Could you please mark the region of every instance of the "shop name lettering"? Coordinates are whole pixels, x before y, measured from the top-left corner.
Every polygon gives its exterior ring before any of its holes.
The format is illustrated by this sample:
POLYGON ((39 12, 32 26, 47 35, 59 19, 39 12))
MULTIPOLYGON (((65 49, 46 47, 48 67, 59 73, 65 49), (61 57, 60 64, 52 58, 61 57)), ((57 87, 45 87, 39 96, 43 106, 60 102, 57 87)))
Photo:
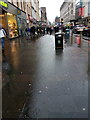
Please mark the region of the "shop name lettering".
POLYGON ((0 1, 0 5, 6 8, 8 8, 8 4, 2 1, 0 1))

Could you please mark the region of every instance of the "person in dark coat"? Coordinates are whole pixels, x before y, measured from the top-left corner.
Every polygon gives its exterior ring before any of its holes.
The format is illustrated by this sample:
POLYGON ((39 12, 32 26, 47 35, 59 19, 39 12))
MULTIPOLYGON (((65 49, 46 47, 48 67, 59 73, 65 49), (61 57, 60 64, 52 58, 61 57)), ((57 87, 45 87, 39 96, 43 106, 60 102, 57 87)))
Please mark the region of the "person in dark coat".
POLYGON ((30 30, 31 36, 32 37, 34 38, 35 36, 35 26, 32 26, 30 30))
POLYGON ((31 28, 31 32, 34 36, 35 34, 35 26, 32 26, 31 28))
POLYGON ((59 32, 59 27, 57 26, 54 27, 55 33, 58 32, 59 32))
POLYGON ((46 28, 47 34, 49 33, 49 27, 46 28))
POLYGON ((50 27, 50 35, 51 35, 53 31, 52 27, 50 27))

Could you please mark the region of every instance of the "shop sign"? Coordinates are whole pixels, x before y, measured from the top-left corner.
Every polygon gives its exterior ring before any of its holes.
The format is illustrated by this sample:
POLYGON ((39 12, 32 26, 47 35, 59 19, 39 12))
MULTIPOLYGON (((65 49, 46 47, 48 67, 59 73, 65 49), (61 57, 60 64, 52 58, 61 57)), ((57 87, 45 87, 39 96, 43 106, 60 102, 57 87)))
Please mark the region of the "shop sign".
POLYGON ((5 8, 8 8, 8 4, 6 2, 0 1, 0 5, 5 8))
POLYGON ((86 10, 82 7, 80 8, 79 9, 79 14, 77 15, 81 16, 84 16, 84 10, 86 10))
POLYGON ((17 14, 20 15, 21 15, 21 11, 19 10, 17 10, 17 14))

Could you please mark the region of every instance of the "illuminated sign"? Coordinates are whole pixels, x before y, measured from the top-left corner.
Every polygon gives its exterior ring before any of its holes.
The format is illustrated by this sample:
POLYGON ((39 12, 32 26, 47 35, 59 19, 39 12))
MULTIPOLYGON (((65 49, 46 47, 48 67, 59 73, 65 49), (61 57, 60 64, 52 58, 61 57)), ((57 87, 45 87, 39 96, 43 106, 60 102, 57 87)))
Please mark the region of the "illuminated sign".
POLYGON ((17 14, 20 15, 21 15, 21 11, 19 10, 17 10, 17 14))
POLYGON ((8 8, 8 4, 2 1, 0 1, 0 5, 6 8, 8 8))

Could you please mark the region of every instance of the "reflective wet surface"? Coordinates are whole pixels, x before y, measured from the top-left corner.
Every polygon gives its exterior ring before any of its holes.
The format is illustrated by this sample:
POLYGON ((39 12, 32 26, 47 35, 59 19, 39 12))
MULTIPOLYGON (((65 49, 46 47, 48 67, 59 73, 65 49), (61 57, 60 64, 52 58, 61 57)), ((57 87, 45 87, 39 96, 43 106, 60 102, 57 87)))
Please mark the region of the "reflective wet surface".
POLYGON ((64 43, 64 49, 62 50, 55 50, 55 39, 53 35, 46 35, 34 40, 28 40, 21 38, 15 40, 9 41, 6 42, 6 47, 5 52, 3 55, 3 110, 3 117, 10 118, 16 118, 18 117, 23 118, 27 117, 32 118, 87 118, 88 116, 88 41, 82 40, 81 46, 79 47, 77 46, 76 35, 75 37, 74 35, 72 40, 70 39, 65 42, 64 43))

